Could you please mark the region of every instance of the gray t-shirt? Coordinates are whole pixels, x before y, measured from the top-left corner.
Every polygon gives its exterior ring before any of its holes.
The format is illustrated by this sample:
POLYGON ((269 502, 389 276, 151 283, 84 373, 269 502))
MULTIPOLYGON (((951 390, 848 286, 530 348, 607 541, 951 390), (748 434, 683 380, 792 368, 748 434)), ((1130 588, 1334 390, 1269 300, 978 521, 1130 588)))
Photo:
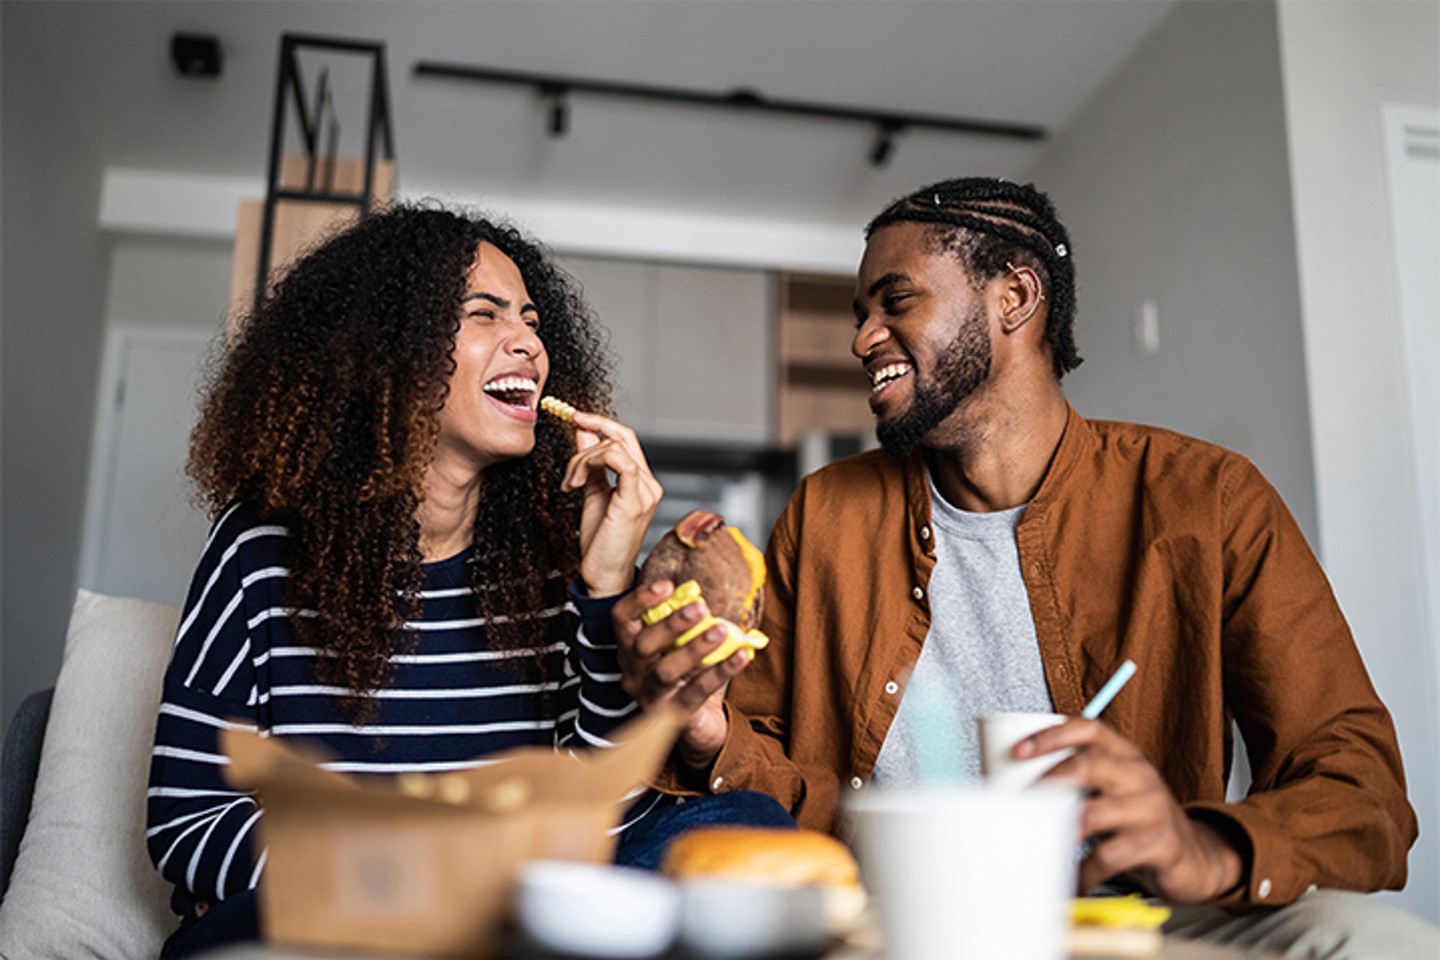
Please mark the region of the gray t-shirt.
POLYGON ((930 480, 936 563, 930 583, 931 627, 896 716, 878 756, 873 779, 878 786, 901 787, 955 780, 974 781, 980 778, 977 717, 998 711, 1053 711, 1020 564, 1015 532, 1025 506, 985 514, 960 510, 944 500, 930 480))

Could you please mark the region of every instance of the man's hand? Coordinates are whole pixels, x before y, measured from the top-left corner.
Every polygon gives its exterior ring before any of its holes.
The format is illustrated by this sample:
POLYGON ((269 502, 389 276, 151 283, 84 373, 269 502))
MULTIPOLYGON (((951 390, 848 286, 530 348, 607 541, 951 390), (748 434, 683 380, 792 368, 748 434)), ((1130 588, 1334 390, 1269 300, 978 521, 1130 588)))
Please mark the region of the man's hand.
POLYGON ((661 702, 670 701, 690 715, 677 746, 682 761, 693 770, 708 767, 725 743, 728 727, 723 701, 725 685, 753 659, 752 651, 743 648, 717 664, 706 666, 700 661, 724 642, 727 631, 717 624, 681 648, 674 649, 675 640, 709 613, 702 600, 685 606, 658 623, 645 627, 640 620, 644 612, 668 598, 674 591, 673 583, 662 581, 637 588, 615 604, 612 614, 616 633, 623 688, 646 710, 661 702))
POLYGON ((1073 746, 1075 753, 1048 772, 1046 776, 1078 783, 1086 800, 1082 816, 1082 834, 1096 844, 1079 869, 1081 893, 1118 874, 1127 873, 1153 895, 1177 904, 1205 903, 1222 895, 1241 883, 1244 865, 1239 852, 1212 827, 1185 814, 1158 772, 1137 747, 1103 722, 1076 718, 1023 739, 1013 750, 1018 760, 1073 746))

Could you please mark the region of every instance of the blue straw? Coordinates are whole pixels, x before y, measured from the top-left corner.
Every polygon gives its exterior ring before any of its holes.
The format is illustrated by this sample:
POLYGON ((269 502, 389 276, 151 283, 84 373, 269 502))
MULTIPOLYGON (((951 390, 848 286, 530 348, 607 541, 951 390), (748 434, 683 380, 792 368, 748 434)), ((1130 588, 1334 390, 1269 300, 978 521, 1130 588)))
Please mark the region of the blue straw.
POLYGON ((1134 674, 1137 668, 1135 663, 1127 658, 1105 684, 1082 710, 1082 717, 1089 719, 1096 719, 1134 674))
POLYGON ((960 727, 958 710, 945 687, 930 674, 922 672, 911 677, 906 685, 905 698, 911 713, 914 740, 913 747, 920 787, 930 788, 950 786, 966 781, 965 745, 959 734, 960 727))

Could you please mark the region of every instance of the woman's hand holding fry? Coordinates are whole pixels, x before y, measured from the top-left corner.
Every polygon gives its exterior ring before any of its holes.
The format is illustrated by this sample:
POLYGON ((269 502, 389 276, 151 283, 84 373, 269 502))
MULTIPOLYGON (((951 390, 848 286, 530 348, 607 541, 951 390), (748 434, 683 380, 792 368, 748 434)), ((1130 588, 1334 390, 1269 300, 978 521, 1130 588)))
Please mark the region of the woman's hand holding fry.
POLYGON ((611 596, 629 590, 643 541, 664 490, 652 473, 634 431, 610 418, 577 410, 573 415, 578 450, 569 462, 561 488, 565 490, 585 490, 580 533, 581 546, 580 577, 591 596, 611 596), (617 479, 612 486, 610 473, 617 479))

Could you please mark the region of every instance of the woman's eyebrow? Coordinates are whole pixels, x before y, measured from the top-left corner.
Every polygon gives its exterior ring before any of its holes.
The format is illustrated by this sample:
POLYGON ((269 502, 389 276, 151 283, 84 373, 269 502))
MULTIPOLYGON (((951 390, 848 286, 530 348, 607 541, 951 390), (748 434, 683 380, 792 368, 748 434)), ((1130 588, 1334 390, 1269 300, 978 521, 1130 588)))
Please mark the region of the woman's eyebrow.
MULTIPOLYGON (((480 300, 490 302, 503 311, 511 308, 511 301, 502 297, 484 291, 469 293, 463 296, 461 301, 462 305, 471 301, 480 300)), ((522 314, 533 313, 538 315, 539 310, 532 302, 526 302, 520 306, 518 312, 522 314)))

